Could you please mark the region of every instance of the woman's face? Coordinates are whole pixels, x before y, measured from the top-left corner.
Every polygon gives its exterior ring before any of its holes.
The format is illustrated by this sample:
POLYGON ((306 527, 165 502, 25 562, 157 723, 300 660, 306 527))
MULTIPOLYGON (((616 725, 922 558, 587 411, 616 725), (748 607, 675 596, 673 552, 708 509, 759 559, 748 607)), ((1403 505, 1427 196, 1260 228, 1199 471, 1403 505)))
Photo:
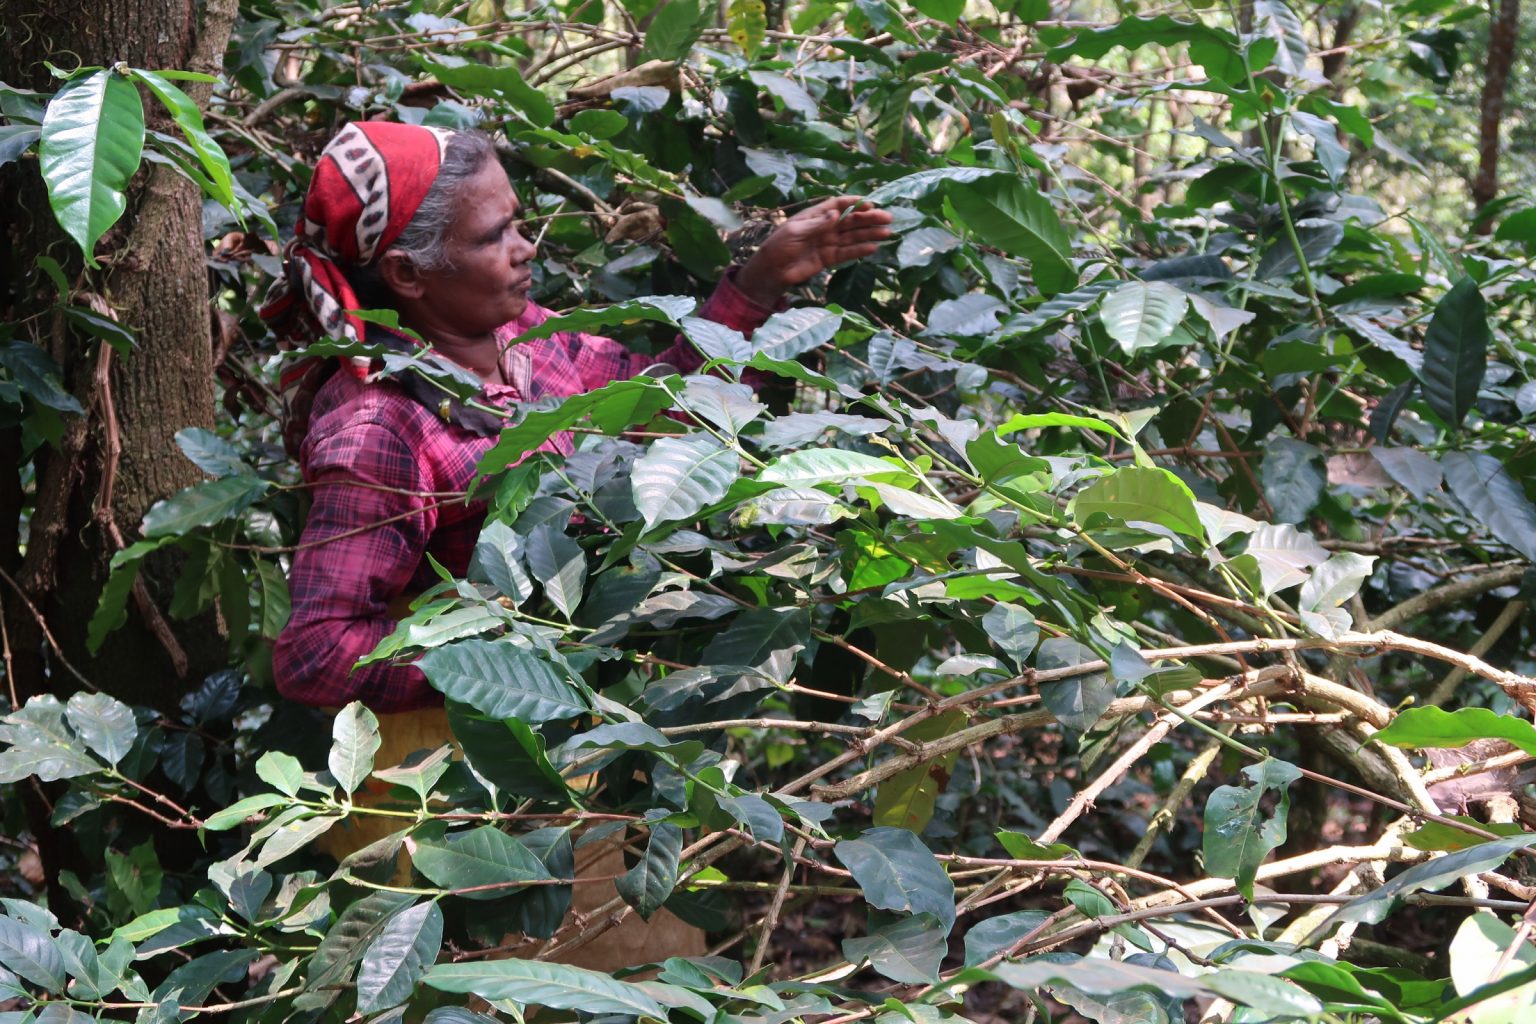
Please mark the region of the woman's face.
POLYGON ((445 247, 452 269, 420 273, 423 291, 419 301, 438 320, 466 336, 488 333, 520 316, 526 308, 535 246, 521 234, 518 201, 503 168, 493 159, 460 186, 457 217, 449 229, 445 247))

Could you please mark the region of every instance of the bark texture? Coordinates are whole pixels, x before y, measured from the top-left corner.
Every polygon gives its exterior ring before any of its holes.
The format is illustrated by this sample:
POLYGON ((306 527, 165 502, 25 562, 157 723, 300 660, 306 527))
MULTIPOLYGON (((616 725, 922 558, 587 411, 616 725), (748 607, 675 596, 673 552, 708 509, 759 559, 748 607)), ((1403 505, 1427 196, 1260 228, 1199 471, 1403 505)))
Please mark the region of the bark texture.
MULTIPOLYGON (((1508 80, 1515 50, 1519 26, 1519 0, 1497 0, 1490 26, 1489 42, 1480 110, 1479 145, 1479 168, 1470 190, 1474 207, 1481 209, 1498 195, 1498 166, 1501 150, 1501 127, 1506 98, 1508 80)), ((1483 234, 1492 231, 1492 219, 1485 219, 1477 229, 1483 234)))
MULTIPOLYGON (((5 430, 0 445, 0 565, 15 583, 0 582, 0 595, 17 660, 14 682, 20 698, 49 689, 71 692, 81 687, 53 647, 88 679, 125 700, 171 707, 219 649, 211 629, 168 642, 165 622, 149 605, 165 603, 153 566, 142 599, 129 601, 129 622, 93 660, 84 653, 85 632, 113 551, 137 538, 139 521, 154 501, 198 481, 201 473, 179 454, 172 436, 182 427, 211 425, 213 408, 208 292, 201 224, 201 198, 196 186, 162 167, 141 172, 129 194, 128 211, 96 248, 103 269, 91 272, 52 219, 34 158, 0 172, 0 228, 7 244, 0 262, 0 320, 24 321, 22 336, 43 346, 63 368, 65 383, 88 411, 85 417, 66 417, 61 440, 37 454, 34 492, 19 486, 27 442, 18 426, 5 430), (102 358, 95 340, 71 331, 48 309, 57 297, 34 263, 41 253, 58 260, 73 287, 73 303, 107 308, 139 338, 132 356, 102 358), (35 503, 23 555, 16 528, 29 503, 35 503), (18 588, 47 623, 49 639, 18 588)), ((0 0, 6 45, 0 47, 0 81, 50 92, 57 85, 42 62, 109 66, 118 61, 150 69, 219 70, 237 8, 237 0, 0 0)), ((152 97, 144 97, 149 129, 175 133, 169 117, 152 97)), ((188 82, 186 92, 205 104, 210 86, 188 82)))

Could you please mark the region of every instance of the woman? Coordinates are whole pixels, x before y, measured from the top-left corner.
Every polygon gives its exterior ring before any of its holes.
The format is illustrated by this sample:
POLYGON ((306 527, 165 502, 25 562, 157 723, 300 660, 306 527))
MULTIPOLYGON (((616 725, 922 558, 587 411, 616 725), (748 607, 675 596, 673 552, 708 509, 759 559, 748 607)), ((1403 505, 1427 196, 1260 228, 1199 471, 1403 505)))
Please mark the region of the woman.
MULTIPOLYGON (((517 198, 485 135, 381 122, 349 124, 325 149, 314 173, 283 280, 262 311, 280 336, 298 343, 326 336, 399 346, 409 340, 347 312, 361 308, 393 308, 402 324, 484 382, 483 401, 502 407, 546 397, 575 395, 664 361, 686 374, 705 360, 682 338, 658 357, 635 353, 609 339, 574 333, 508 347, 507 343, 552 315, 527 297, 535 248, 520 232, 517 198)), ((418 669, 408 664, 353 665, 393 630, 400 600, 437 582, 427 554, 459 576, 466 571, 486 507, 432 496, 465 492, 499 425, 496 418, 454 407, 446 419, 439 413, 440 397, 413 375, 398 380, 372 379, 369 361, 353 359, 320 386, 309 407, 299 461, 315 497, 290 574, 293 615, 275 646, 274 675, 283 696, 315 706, 339 707, 356 698, 377 712, 406 711, 442 703, 418 669)), ((786 220, 741 270, 723 280, 698 314, 748 334, 766 319, 786 290, 839 262, 870 255, 889 234, 890 215, 846 197, 824 201, 786 220)), ((544 447, 569 453, 571 436, 560 433, 544 447)))

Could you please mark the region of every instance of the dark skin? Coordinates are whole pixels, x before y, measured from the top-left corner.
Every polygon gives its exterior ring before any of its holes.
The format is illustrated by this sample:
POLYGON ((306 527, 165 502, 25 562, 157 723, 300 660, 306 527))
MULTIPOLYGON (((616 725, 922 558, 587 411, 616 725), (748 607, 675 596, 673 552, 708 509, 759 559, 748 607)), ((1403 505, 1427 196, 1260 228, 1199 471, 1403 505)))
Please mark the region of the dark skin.
MULTIPOLYGON (((499 380, 500 347, 494 335, 497 328, 521 315, 526 308, 536 247, 521 234, 518 200, 503 169, 491 161, 463 185, 458 217, 448 231, 447 251, 452 270, 423 271, 399 251, 386 251, 379 264, 380 274, 395 295, 402 322, 433 343, 436 349, 486 380, 499 380)), ((872 255, 890 235, 891 214, 862 203, 858 197, 838 197, 821 202, 788 218, 775 230, 737 275, 736 284, 747 296, 765 307, 774 307, 787 290, 838 264, 872 255)))

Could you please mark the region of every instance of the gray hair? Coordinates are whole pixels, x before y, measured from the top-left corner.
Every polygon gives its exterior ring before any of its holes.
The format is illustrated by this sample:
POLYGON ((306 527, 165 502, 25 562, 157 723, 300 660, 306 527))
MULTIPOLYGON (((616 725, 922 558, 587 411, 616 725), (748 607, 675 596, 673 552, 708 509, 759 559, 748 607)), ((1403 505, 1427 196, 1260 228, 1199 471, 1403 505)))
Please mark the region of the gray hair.
MULTIPOLYGON (((497 159, 494 143, 486 134, 473 130, 457 131, 448 139, 438 173, 407 226, 384 252, 397 252, 409 259, 420 270, 430 272, 452 271, 454 267, 447 251, 448 234, 457 216, 460 194, 466 181, 480 172, 488 162, 497 159)), ((395 298, 379 272, 377 259, 368 266, 350 266, 344 268, 359 300, 368 308, 390 308, 395 298)))

